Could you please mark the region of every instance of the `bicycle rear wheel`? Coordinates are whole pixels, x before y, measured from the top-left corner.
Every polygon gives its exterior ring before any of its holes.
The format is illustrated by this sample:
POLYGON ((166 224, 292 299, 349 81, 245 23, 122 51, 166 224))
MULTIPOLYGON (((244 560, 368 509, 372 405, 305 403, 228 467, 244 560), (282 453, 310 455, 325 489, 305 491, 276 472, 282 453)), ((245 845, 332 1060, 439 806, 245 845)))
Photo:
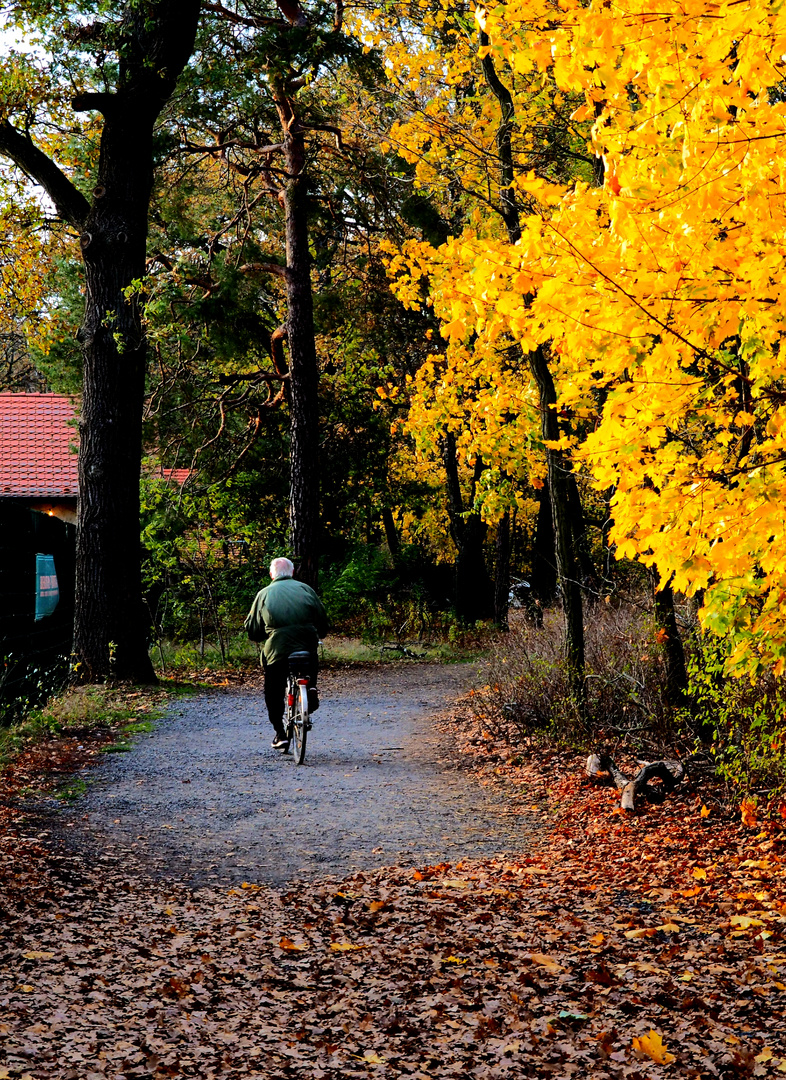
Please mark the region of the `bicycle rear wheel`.
POLYGON ((292 749, 295 763, 299 765, 303 763, 305 756, 309 718, 307 690, 307 686, 299 683, 296 689, 296 695, 293 714, 292 749))

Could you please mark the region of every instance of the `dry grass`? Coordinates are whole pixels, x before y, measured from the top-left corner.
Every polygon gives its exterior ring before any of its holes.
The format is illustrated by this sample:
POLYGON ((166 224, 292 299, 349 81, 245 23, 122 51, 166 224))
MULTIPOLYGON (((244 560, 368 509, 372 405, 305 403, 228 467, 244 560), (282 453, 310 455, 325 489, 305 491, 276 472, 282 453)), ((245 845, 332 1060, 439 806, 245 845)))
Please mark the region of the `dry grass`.
POLYGON ((513 620, 504 646, 489 663, 489 684, 475 692, 473 699, 476 717, 489 731, 514 745, 548 738, 571 745, 585 745, 589 740, 642 746, 666 742, 674 735, 662 693, 665 682, 665 666, 650 612, 640 605, 599 602, 585 611, 587 708, 583 715, 569 694, 563 651, 564 630, 562 612, 556 607, 545 613, 542 627, 538 628, 521 615, 513 620))

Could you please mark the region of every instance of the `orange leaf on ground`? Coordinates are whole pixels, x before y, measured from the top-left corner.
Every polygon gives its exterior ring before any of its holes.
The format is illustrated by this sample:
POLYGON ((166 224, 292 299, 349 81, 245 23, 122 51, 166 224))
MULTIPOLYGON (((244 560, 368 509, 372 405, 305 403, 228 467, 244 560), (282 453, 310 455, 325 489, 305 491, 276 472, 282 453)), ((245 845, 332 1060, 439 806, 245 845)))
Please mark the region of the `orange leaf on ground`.
POLYGON ((558 963, 551 957, 544 954, 536 953, 532 953, 530 956, 531 961, 539 966, 543 967, 551 973, 556 973, 565 970, 563 966, 558 963))
POLYGON ((743 800, 740 806, 742 824, 749 828, 756 827, 758 823, 756 813, 756 808, 754 803, 748 800, 743 800))
POLYGON ((641 1037, 635 1037, 632 1041, 633 1049, 640 1053, 645 1055, 658 1064, 667 1064, 676 1060, 675 1056, 667 1051, 660 1034, 652 1029, 649 1034, 641 1037))
POLYGON ((279 948, 289 951, 302 951, 309 947, 305 944, 298 944, 286 937, 282 937, 279 943, 279 948))

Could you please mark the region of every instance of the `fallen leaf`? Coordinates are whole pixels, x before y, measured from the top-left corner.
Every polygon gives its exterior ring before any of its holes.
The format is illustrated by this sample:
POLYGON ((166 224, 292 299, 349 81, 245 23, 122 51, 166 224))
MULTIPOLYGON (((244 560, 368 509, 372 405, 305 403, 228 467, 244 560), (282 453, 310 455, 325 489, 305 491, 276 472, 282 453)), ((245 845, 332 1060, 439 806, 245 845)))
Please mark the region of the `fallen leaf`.
POLYGON ((302 951, 308 948, 307 944, 298 944, 286 937, 282 937, 279 943, 279 948, 289 951, 302 951))
POLYGON ((55 953, 44 951, 31 950, 23 954, 23 958, 33 960, 52 959, 55 953))
POLYGON ((543 967, 551 973, 556 973, 565 970, 563 966, 547 955, 533 952, 530 956, 531 961, 539 966, 543 967))
POLYGON ((675 1056, 667 1051, 660 1034, 653 1029, 647 1035, 639 1037, 633 1037, 632 1044, 634 1050, 645 1055, 658 1064, 667 1064, 676 1060, 675 1056))
POLYGON ((692 871, 692 877, 697 880, 707 880, 707 874, 706 870, 700 867, 694 867, 692 871))
POLYGON ((740 806, 741 818, 743 825, 749 828, 756 827, 758 823, 756 812, 756 807, 754 803, 748 800, 743 800, 740 806))
POLYGON ((331 950, 337 952, 355 951, 363 949, 364 946, 347 942, 333 942, 329 945, 331 950))

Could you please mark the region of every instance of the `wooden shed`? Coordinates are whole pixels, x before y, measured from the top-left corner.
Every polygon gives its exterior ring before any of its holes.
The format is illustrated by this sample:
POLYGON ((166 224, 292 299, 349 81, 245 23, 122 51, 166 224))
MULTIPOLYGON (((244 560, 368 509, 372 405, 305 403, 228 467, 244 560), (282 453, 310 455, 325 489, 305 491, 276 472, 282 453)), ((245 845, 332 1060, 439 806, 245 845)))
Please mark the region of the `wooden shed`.
POLYGON ((78 490, 76 403, 71 397, 46 393, 0 393, 0 711, 26 687, 31 691, 70 655, 72 639, 77 495, 78 490))

